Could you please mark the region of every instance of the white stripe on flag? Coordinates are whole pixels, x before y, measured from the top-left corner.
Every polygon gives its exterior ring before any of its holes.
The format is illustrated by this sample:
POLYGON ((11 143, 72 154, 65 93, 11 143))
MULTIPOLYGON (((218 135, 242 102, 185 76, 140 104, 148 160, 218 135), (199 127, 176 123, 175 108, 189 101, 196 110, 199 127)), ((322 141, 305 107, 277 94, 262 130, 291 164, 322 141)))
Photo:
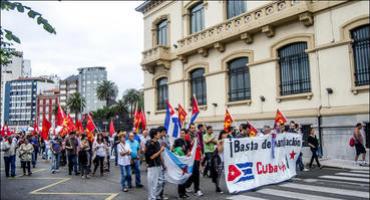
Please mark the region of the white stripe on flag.
POLYGON ((261 198, 251 196, 237 195, 229 197, 228 196, 227 200, 267 200, 263 198, 261 198))
POLYGON ((280 185, 280 187, 284 187, 302 190, 306 190, 310 191, 327 193, 334 194, 349 196, 351 196, 363 198, 369 198, 369 194, 368 192, 364 192, 353 190, 339 189, 326 187, 318 186, 307 185, 303 184, 291 183, 288 183, 280 185))
POLYGON ((336 173, 336 175, 349 176, 358 177, 369 178, 369 174, 363 174, 349 173, 342 172, 340 173, 336 173))
POLYGON ((337 198, 332 198, 321 196, 305 194, 298 192, 297 193, 295 192, 286 191, 271 189, 262 189, 257 191, 258 193, 271 195, 283 197, 288 198, 298 199, 303 200, 313 200, 311 199, 320 200, 341 200, 337 198))
POLYGON ((325 175, 323 176, 318 177, 321 178, 328 179, 343 180, 350 181, 365 182, 369 183, 369 179, 359 178, 346 177, 340 176, 335 176, 325 175))

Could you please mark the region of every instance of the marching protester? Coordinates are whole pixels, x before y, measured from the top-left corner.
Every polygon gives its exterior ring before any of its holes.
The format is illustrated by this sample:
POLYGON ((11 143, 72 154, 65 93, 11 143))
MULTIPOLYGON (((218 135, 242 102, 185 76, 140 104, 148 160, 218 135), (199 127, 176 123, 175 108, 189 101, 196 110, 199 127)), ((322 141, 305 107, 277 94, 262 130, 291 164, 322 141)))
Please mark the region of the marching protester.
MULTIPOLYGON (((194 193, 198 196, 203 196, 203 192, 201 191, 199 186, 200 180, 200 163, 202 156, 202 147, 203 141, 202 143, 203 138, 202 134, 202 129, 200 129, 197 133, 195 128, 195 124, 190 124, 189 130, 191 139, 190 137, 191 146, 193 145, 196 139, 197 141, 198 139, 198 143, 196 148, 195 159, 192 174, 190 178, 188 179, 187 184, 187 188, 189 188, 193 183, 194 187, 194 193)), ((199 129, 203 127, 198 125, 199 129)), ((189 138, 186 139, 189 141, 189 138)))
POLYGON ((227 139, 228 134, 226 131, 222 130, 219 135, 217 142, 217 147, 214 151, 211 161, 211 172, 212 182, 215 183, 216 188, 216 192, 221 193, 223 193, 220 187, 220 180, 222 176, 223 172, 223 168, 224 164, 223 165, 224 160, 223 153, 223 145, 224 139, 227 139))
POLYGON ((267 125, 266 124, 263 128, 263 135, 269 135, 271 132, 271 127, 267 125))
POLYGON ((6 136, 5 135, 4 140, 2 143, 1 150, 4 151, 4 159, 5 171, 6 177, 9 177, 9 174, 11 177, 15 177, 16 175, 15 171, 16 169, 15 156, 16 158, 16 143, 17 142, 13 141, 13 137, 9 136, 10 137, 6 136))
POLYGON ((89 160, 91 156, 89 154, 90 147, 89 142, 87 139, 85 134, 82 134, 81 136, 81 140, 79 149, 80 149, 78 156, 79 163, 81 171, 81 177, 86 179, 88 178, 87 173, 88 175, 88 168, 89 160))
POLYGON ((79 173, 77 171, 77 157, 78 147, 79 145, 77 140, 75 136, 76 133, 75 132, 71 132, 69 136, 66 140, 66 142, 65 146, 68 160, 68 174, 71 175, 72 175, 72 170, 73 170, 75 175, 77 176, 79 173))
POLYGON ((140 159, 144 160, 145 158, 144 154, 145 150, 146 143, 150 140, 150 136, 148 134, 148 129, 144 129, 142 132, 142 134, 140 136, 140 148, 141 154, 140 154, 142 158, 140 159))
POLYGON ((29 143, 30 138, 28 134, 24 140, 23 139, 23 144, 20 145, 19 154, 21 162, 21 165, 23 169, 23 174, 25 177, 26 173, 26 169, 27 167, 28 176, 31 176, 32 172, 31 171, 31 167, 32 155, 34 151, 33 145, 29 143))
POLYGON ((317 164, 320 169, 322 168, 321 164, 319 162, 317 153, 319 144, 315 133, 315 129, 311 128, 309 137, 308 138, 308 144, 310 147, 310 151, 311 149, 312 155, 311 160, 309 164, 309 168, 313 168, 312 167, 313 162, 315 158, 315 160, 317 164))
POLYGON ((207 126, 206 131, 207 133, 203 135, 204 147, 205 158, 203 164, 204 167, 203 176, 204 177, 208 176, 209 178, 208 171, 210 171, 211 159, 214 152, 215 146, 217 143, 217 141, 213 132, 213 130, 212 126, 207 126))
MULTIPOLYGON (((157 195, 159 198, 160 199, 165 200, 169 198, 164 195, 165 182, 166 182, 165 178, 165 174, 166 168, 162 161, 161 166, 161 171, 159 177, 157 189, 157 195)), ((162 126, 161 126, 157 128, 158 134, 159 132, 160 137, 158 140, 159 143, 162 147, 169 148, 171 147, 169 139, 166 128, 162 126)))
POLYGON ((112 148, 114 149, 112 149, 114 154, 115 160, 115 166, 119 165, 118 164, 118 155, 117 146, 120 142, 117 131, 113 136, 113 144, 112 148))
POLYGON ((236 138, 243 138, 248 137, 248 127, 246 123, 241 123, 243 124, 240 124, 239 128, 239 132, 237 133, 236 138))
MULTIPOLYGON (((140 154, 139 149, 140 151, 140 145, 138 141, 134 139, 134 135, 135 136, 133 132, 131 132, 128 137, 129 139, 125 142, 129 145, 131 154, 131 166, 134 171, 135 175, 135 183, 137 188, 141 188, 144 186, 141 184, 140 167, 140 154)), ((129 183, 129 187, 131 187, 131 174, 130 176, 129 183)))
POLYGON ((107 148, 108 148, 106 144, 103 140, 103 137, 101 133, 99 133, 98 135, 97 133, 97 138, 93 145, 93 148, 95 156, 93 156, 94 165, 93 176, 94 176, 98 167, 99 165, 100 167, 100 176, 103 176, 104 171, 103 170, 104 164, 104 160, 106 156, 107 148))
POLYGON ((159 195, 157 195, 157 189, 159 181, 158 180, 161 173, 161 168, 162 164, 161 157, 161 153, 165 150, 165 146, 161 146, 159 142, 158 141, 160 138, 160 132, 156 129, 152 129, 151 128, 150 133, 151 140, 149 140, 146 146, 145 157, 148 167, 147 180, 148 178, 148 200, 155 200, 160 199, 159 195))
POLYGON ((364 139, 362 135, 361 130, 363 127, 364 126, 360 123, 357 123, 354 130, 353 136, 355 143, 355 148, 356 152, 355 159, 355 164, 358 165, 362 166, 367 165, 366 160, 366 150, 364 146, 364 139), (362 162, 358 162, 358 158, 362 153, 362 162))
POLYGON ((54 138, 51 142, 50 149, 52 153, 51 171, 53 173, 59 171, 60 161, 61 157, 62 143, 60 136, 54 136, 54 138))
MULTIPOLYGON (((174 154, 179 156, 183 156, 187 155, 188 151, 189 151, 189 147, 186 142, 185 139, 185 138, 187 131, 186 129, 181 129, 180 134, 180 138, 179 138, 174 141, 173 150, 174 154)), ((182 184, 179 184, 178 187, 178 192, 179 198, 187 198, 190 196, 186 194, 186 183, 182 184)))
POLYGON ((32 167, 34 168, 36 167, 37 159, 39 151, 39 138, 36 132, 36 135, 31 136, 30 142, 33 146, 34 150, 32 156, 32 167))
POLYGON ((127 192, 128 192, 128 187, 132 186, 131 185, 131 178, 130 161, 130 157, 131 153, 130 146, 127 142, 126 144, 126 137, 124 133, 122 134, 120 134, 120 142, 117 146, 118 160, 118 164, 120 168, 121 178, 121 187, 122 191, 127 192))
POLYGON ((106 144, 106 155, 104 159, 104 165, 105 167, 104 166, 105 171, 109 172, 110 170, 110 158, 111 146, 111 142, 109 137, 107 133, 108 132, 104 132, 102 133, 103 135, 103 143, 106 144))

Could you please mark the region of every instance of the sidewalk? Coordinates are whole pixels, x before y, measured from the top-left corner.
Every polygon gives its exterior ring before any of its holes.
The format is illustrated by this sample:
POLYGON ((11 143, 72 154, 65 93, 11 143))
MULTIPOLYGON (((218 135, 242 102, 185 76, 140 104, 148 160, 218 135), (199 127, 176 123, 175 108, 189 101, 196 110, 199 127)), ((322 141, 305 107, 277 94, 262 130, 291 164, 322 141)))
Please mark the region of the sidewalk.
POLYGON ((356 170, 360 170, 369 171, 369 166, 359 166, 354 164, 354 161, 345 160, 335 159, 323 159, 321 160, 320 161, 321 165, 325 167, 338 168, 345 169, 356 170))

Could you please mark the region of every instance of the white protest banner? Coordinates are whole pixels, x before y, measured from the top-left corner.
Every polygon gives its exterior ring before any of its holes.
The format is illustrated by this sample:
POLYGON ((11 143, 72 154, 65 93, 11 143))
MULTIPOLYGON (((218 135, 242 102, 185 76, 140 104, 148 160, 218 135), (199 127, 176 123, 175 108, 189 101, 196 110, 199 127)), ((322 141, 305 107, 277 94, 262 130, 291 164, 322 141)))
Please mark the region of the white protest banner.
POLYGON ((235 138, 224 141, 224 161, 226 185, 230 193, 235 193, 252 189, 264 185, 278 183, 289 179, 296 175, 296 161, 300 153, 302 144, 302 137, 300 134, 292 133, 285 133, 281 134, 273 134, 251 138, 235 138), (273 141, 275 145, 271 145, 273 141), (273 135, 277 136, 274 139, 273 135))

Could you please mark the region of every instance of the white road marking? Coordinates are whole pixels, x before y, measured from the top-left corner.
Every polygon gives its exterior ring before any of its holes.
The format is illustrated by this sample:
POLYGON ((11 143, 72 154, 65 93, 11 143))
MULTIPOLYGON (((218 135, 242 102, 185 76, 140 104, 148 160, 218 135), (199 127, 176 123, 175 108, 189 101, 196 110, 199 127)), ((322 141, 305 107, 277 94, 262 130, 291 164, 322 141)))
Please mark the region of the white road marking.
POLYGON ((350 176, 355 177, 360 177, 369 178, 369 174, 363 174, 349 173, 344 172, 340 173, 336 173, 336 175, 350 176))
POLYGON ((267 199, 255 197, 249 196, 240 195, 236 195, 234 196, 229 197, 226 199, 231 200, 265 200, 267 199))
POLYGON ((334 194, 349 196, 364 198, 369 198, 369 193, 367 192, 358 191, 354 190, 340 189, 326 187, 318 186, 307 185, 301 184, 291 183, 288 183, 280 185, 280 187, 284 187, 296 189, 305 190, 310 191, 327 193, 334 194))
POLYGON ((369 183, 369 179, 359 178, 349 177, 337 176, 326 175, 322 176, 319 176, 319 178, 329 179, 342 180, 352 181, 363 182, 369 183))
POLYGON ((320 200, 341 200, 337 198, 333 198, 322 196, 312 195, 308 194, 304 194, 300 192, 295 192, 287 191, 272 189, 262 189, 255 192, 257 192, 263 194, 278 196, 282 197, 298 199, 303 200, 313 200, 311 199, 320 200))
POLYGON ((356 170, 352 170, 349 172, 356 173, 369 174, 369 171, 356 170))

